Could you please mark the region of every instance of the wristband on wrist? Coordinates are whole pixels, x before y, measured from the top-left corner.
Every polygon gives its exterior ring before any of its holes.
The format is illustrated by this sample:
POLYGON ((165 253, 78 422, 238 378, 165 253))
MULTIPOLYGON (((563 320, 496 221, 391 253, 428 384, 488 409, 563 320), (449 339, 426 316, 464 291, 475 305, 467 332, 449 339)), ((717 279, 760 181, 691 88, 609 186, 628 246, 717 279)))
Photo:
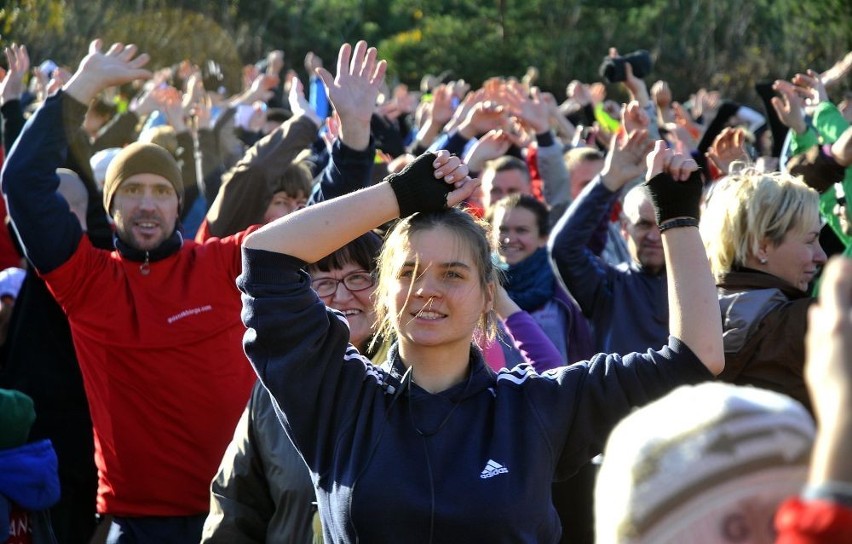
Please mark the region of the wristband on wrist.
POLYGON ((439 180, 434 177, 434 169, 432 165, 437 156, 433 153, 425 153, 408 165, 401 171, 385 178, 394 192, 400 209, 400 217, 406 217, 417 212, 429 212, 441 210, 447 208, 447 196, 453 187, 443 180, 439 180))
POLYGON ((661 234, 669 229, 685 227, 699 227, 699 221, 692 217, 682 217, 663 221, 658 227, 661 234))
POLYGON ((660 173, 643 184, 647 189, 655 210, 658 225, 662 226, 667 220, 682 217, 698 218, 700 214, 700 203, 703 186, 699 173, 694 171, 685 182, 677 182, 667 173, 660 173))

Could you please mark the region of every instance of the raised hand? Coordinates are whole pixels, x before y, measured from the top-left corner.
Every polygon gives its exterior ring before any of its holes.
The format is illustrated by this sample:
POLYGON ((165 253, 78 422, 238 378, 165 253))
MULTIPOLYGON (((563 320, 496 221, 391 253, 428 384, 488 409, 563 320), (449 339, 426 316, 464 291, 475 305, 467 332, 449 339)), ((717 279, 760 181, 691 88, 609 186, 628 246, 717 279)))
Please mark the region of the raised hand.
POLYGON ((457 157, 444 150, 440 150, 436 155, 436 159, 432 162, 435 169, 434 173, 435 179, 441 179, 448 184, 450 184, 455 188, 447 196, 447 206, 452 207, 466 200, 475 190, 479 186, 480 182, 479 178, 474 179, 470 179, 468 167, 457 157))
POLYGON ((549 119, 550 115, 547 103, 542 100, 541 92, 538 87, 533 87, 530 91, 530 96, 525 96, 517 87, 508 87, 504 97, 510 111, 514 116, 518 118, 525 127, 531 129, 534 133, 539 134, 543 133, 549 130, 549 119))
POLYGON ((771 103, 782 123, 794 131, 798 134, 802 134, 806 132, 807 128, 803 110, 804 102, 800 93, 792 83, 782 80, 777 80, 773 85, 773 89, 781 94, 781 96, 771 98, 771 103))
POLYGON ((474 144, 464 157, 464 161, 472 173, 481 172, 488 161, 499 157, 505 154, 509 149, 512 143, 507 134, 501 130, 492 130, 487 133, 474 144))
POLYGON ((601 173, 603 184, 611 191, 617 191, 630 181, 641 177, 645 172, 645 159, 653 144, 649 141, 647 131, 639 130, 621 138, 617 136, 612 138, 609 151, 606 158, 604 168, 601 173))
POLYGON ((432 122, 440 127, 446 125, 452 118, 455 110, 453 106, 453 88, 445 84, 440 84, 432 93, 433 97, 431 110, 432 122))
POLYGON ((297 77, 293 77, 291 81, 290 90, 288 96, 288 100, 290 108, 294 116, 298 116, 303 115, 310 119, 318 128, 322 125, 322 121, 305 96, 303 84, 297 77))
POLYGON ((182 94, 175 87, 168 87, 162 90, 161 103, 168 122, 174 128, 177 133, 185 132, 187 128, 185 121, 185 113, 182 98, 182 94))
POLYGON ((659 140, 654 143, 653 150, 647 155, 646 160, 647 165, 646 180, 650 181, 652 179, 660 173, 667 173, 676 181, 686 181, 692 173, 698 171, 698 166, 694 159, 690 156, 677 153, 668 148, 663 140, 659 140))
POLYGON ((339 50, 336 77, 324 68, 320 67, 316 72, 324 83, 329 99, 341 119, 340 138, 346 145, 355 149, 366 149, 369 144, 369 123, 376 104, 377 97, 383 84, 387 65, 384 60, 377 61, 377 50, 362 40, 356 43, 354 50, 350 44, 343 44, 339 50))
POLYGON ((792 78, 792 82, 798 89, 799 94, 805 99, 805 105, 809 107, 814 107, 820 103, 828 100, 828 95, 819 74, 813 70, 808 69, 805 74, 798 73, 792 78))
POLYGON ((26 47, 27 46, 14 44, 5 48, 4 52, 7 60, 8 69, 4 75, 0 79, 0 105, 12 100, 20 99, 23 92, 23 78, 29 69, 30 65, 30 61, 26 47))
POLYGON ((732 163, 736 161, 747 162, 749 158, 744 146, 745 138, 745 134, 743 130, 739 128, 733 128, 727 127, 716 138, 706 154, 707 158, 711 160, 716 166, 720 170, 726 174, 730 173, 730 167, 732 163))
POLYGON ((65 93, 82 103, 87 104, 102 90, 108 87, 119 85, 139 79, 146 79, 151 77, 151 72, 143 68, 149 60, 149 56, 144 53, 137 56, 137 47, 133 45, 125 45, 121 43, 114 43, 105 53, 101 51, 102 41, 98 39, 91 42, 88 54, 84 57, 75 73, 64 87, 65 93))
POLYGON ((335 77, 325 68, 318 68, 317 72, 325 84, 329 98, 344 123, 350 118, 357 119, 368 122, 374 110, 377 98, 381 88, 386 70, 386 61, 377 61, 377 50, 362 40, 356 43, 354 50, 350 44, 343 44, 339 51, 337 63, 337 73, 335 77))
POLYGON ((629 134, 642 130, 647 130, 651 121, 644 109, 640 106, 639 102, 634 100, 629 103, 626 107, 622 108, 622 125, 625 131, 629 134))

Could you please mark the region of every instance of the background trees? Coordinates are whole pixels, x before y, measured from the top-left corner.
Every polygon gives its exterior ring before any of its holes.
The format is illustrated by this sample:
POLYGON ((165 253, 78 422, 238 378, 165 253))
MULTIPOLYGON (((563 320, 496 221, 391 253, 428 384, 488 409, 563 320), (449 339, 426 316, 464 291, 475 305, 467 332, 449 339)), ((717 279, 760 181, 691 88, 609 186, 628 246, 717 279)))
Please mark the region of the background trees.
POLYGON ((257 61, 270 49, 279 48, 286 52, 288 65, 303 73, 302 58, 311 49, 330 63, 341 42, 364 38, 379 47, 381 56, 389 61, 391 77, 415 86, 424 73, 438 74, 446 70, 475 84, 492 75, 522 76, 530 64, 540 69, 540 85, 561 98, 570 79, 597 80, 597 69, 610 44, 625 53, 638 48, 648 48, 657 60, 651 78, 667 78, 677 99, 702 86, 712 86, 743 101, 755 101, 754 82, 788 76, 809 66, 823 71, 852 48, 852 4, 846 0, 656 0, 641 2, 622 0, 175 0, 7 0, 0 10, 0 43, 26 42, 35 61, 47 58, 72 65, 83 55, 92 37, 134 42, 153 55, 155 66, 174 63, 186 57, 199 64, 210 58, 220 62, 231 85, 237 85, 240 64, 257 61))

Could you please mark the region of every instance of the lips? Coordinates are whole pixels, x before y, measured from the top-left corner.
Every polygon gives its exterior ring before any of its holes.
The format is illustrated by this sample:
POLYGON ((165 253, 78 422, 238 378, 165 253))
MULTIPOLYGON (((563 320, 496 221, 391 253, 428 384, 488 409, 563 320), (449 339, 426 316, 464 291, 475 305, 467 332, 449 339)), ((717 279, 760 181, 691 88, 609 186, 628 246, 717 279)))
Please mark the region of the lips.
POLYGON ((446 314, 430 310, 421 310, 412 314, 415 318, 424 320, 429 321, 433 321, 445 318, 446 314))

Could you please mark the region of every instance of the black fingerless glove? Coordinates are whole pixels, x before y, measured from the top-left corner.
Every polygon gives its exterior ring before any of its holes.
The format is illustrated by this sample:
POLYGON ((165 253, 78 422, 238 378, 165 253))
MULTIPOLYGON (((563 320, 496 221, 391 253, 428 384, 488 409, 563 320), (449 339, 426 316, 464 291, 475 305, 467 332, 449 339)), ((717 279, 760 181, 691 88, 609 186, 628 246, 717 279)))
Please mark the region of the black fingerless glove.
POLYGON ((681 182, 676 181, 667 173, 661 173, 642 184, 648 192, 654 206, 658 225, 662 225, 667 220, 679 217, 686 217, 698 219, 700 215, 700 202, 702 194, 703 184, 700 175, 697 171, 691 174, 687 181, 681 182))
POLYGON ((454 188, 442 179, 435 179, 433 163, 437 156, 430 152, 419 156, 411 163, 398 173, 389 175, 385 179, 389 183, 395 194, 400 210, 400 217, 406 217, 417 212, 429 212, 442 210, 447 207, 447 195, 454 188))

